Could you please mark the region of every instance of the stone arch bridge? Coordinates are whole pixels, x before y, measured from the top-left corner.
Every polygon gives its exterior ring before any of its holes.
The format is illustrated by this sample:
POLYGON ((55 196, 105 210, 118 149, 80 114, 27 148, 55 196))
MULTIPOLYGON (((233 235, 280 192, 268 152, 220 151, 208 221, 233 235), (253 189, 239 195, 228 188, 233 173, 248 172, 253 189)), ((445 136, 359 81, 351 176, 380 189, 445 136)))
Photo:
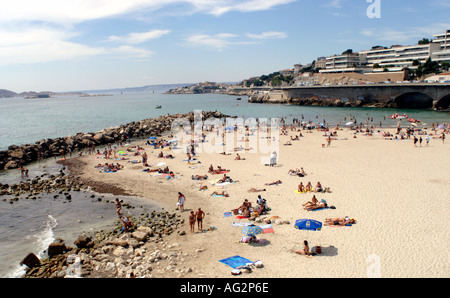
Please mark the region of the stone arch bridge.
POLYGON ((269 93, 270 99, 288 102, 293 99, 302 99, 314 97, 330 101, 340 99, 345 102, 349 102, 354 103, 358 101, 366 103, 391 103, 391 106, 402 108, 423 108, 450 109, 450 84, 444 83, 391 83, 389 84, 372 84, 350 85, 344 85, 296 87, 285 87, 266 89, 269 93))

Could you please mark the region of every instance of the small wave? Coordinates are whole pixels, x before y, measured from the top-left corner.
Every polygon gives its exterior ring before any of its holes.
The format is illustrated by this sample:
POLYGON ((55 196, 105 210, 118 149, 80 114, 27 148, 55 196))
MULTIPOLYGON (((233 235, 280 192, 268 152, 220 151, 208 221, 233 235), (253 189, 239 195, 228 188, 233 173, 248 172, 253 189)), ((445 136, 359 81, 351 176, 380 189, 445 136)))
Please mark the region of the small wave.
POLYGON ((47 248, 55 240, 53 230, 58 224, 56 219, 52 216, 48 215, 46 223, 45 223, 43 228, 36 234, 34 236, 36 239, 35 243, 37 248, 37 252, 38 250, 39 252, 37 256, 40 258, 43 258, 47 248))
MULTIPOLYGON (((40 228, 36 230, 34 234, 29 235, 29 238, 33 238, 37 239, 33 242, 32 250, 39 252, 35 255, 40 259, 45 258, 46 251, 49 245, 55 241, 53 230, 58 224, 56 219, 52 216, 48 215, 46 220, 40 228)), ((20 266, 20 265, 13 270, 5 277, 16 278, 22 277, 25 273, 27 267, 24 265, 20 266)))

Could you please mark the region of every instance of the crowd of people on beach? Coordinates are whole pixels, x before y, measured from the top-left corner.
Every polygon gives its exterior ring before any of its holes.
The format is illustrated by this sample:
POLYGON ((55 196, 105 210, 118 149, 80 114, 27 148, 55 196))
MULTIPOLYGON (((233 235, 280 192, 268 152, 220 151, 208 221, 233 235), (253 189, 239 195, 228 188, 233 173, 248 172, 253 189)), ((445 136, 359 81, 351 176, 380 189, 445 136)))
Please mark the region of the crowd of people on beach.
MULTIPOLYGON (((281 117, 281 130, 280 135, 289 136, 289 146, 294 141, 299 141, 304 137, 302 130, 306 133, 313 133, 315 129, 322 132, 326 142, 321 147, 331 147, 331 140, 337 140, 340 126, 339 124, 333 132, 323 118, 323 125, 315 126, 310 122, 301 121, 295 117, 292 124, 286 124, 285 119, 281 117)), ((438 136, 433 124, 434 135, 413 125, 405 129, 399 127, 395 135, 387 131, 378 133, 387 139, 413 139, 414 146, 421 146, 424 139, 428 147, 431 138, 439 138, 444 142, 446 133, 448 129, 438 136)), ((329 187, 324 187, 318 180, 314 187, 310 180, 304 185, 304 181, 300 181, 296 190, 299 194, 312 193, 312 198, 301 205, 302 210, 311 211, 327 208, 335 209, 334 206, 330 206, 325 199, 318 199, 315 195, 331 192, 329 187)), ((246 197, 240 206, 230 211, 235 215, 242 219, 254 220, 271 211, 266 200, 258 194, 254 205, 246 197)), ((200 182, 208 180, 209 175, 222 175, 221 178, 214 180, 216 184, 237 182, 227 174, 231 171, 220 166, 215 167, 211 164, 206 175, 191 175, 191 180, 199 182, 199 191, 208 189, 207 184, 200 182)), ((169 166, 153 168, 149 166, 148 156, 143 147, 127 147, 127 153, 142 156, 142 162, 145 172, 169 175, 169 179, 175 175, 169 170, 169 166)), ((190 231, 194 234, 196 222, 198 232, 203 231, 203 223, 206 213, 199 207, 196 211, 190 210, 188 217, 190 231)), ((349 117, 355 123, 350 129, 354 130, 354 139, 359 133, 369 137, 374 135, 377 128, 373 125, 368 126, 368 121, 374 121, 369 118, 365 125, 361 122, 358 126, 355 118, 349 117)), ((160 140, 147 141, 146 145, 151 145, 155 149, 161 149, 160 153, 154 157, 158 158, 176 158, 171 154, 164 154, 162 149, 172 148, 173 143, 162 139, 160 140)), ((347 217, 341 218, 325 218, 324 226, 351 226, 357 220, 347 217)), ((310 248, 309 243, 305 239, 303 248, 297 249, 292 249, 293 252, 308 256, 316 255, 321 253, 320 245, 310 248)), ((186 151, 187 159, 183 160, 190 166, 194 162, 200 162, 195 149, 198 144, 191 142, 186 151)), ((185 212, 186 196, 178 191, 176 211, 185 212)), ((308 176, 303 167, 289 169, 288 176, 294 176, 302 178, 308 176)), ((117 208, 117 213, 124 225, 123 231, 128 231, 132 225, 131 220, 120 213, 120 207, 117 208)), ((98 168, 116 171, 124 167, 119 164, 106 163, 97 165, 98 168)), ((210 196, 230 197, 229 193, 223 189, 211 191, 210 196)), ((273 151, 270 156, 268 166, 273 167, 277 166, 277 152, 273 151)), ((283 185, 281 180, 264 183, 264 187, 269 187, 283 185)), ((266 188, 253 187, 247 190, 251 193, 266 192, 266 188)), ((246 159, 236 152, 234 160, 238 161, 246 159)), ((102 153, 107 158, 113 158, 107 149, 102 153)), ((246 137, 251 136, 254 132, 246 128, 246 137)), ((210 132, 219 134, 219 130, 209 129, 210 132)), ((237 146, 234 151, 239 151, 245 147, 237 146)), ((228 131, 236 132, 238 127, 228 131)), ((202 143, 206 135, 202 133, 202 143)), ((222 155, 232 155, 223 151, 222 155)), ((247 138, 242 141, 248 142, 247 138)), ((223 132, 222 139, 225 140, 223 132)), ((115 203, 120 206, 120 202, 115 203)), ((380 129, 382 124, 380 120, 380 129)))

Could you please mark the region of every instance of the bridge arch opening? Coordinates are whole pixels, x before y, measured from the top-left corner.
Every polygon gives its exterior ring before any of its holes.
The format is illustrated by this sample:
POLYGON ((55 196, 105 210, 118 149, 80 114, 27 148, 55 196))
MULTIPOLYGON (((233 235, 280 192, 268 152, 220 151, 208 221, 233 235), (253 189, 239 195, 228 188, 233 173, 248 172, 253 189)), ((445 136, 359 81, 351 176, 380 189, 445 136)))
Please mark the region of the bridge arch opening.
POLYGON ((436 102, 435 107, 437 109, 450 109, 450 94, 448 94, 440 99, 436 102))
POLYGON ((423 93, 419 92, 409 92, 401 95, 397 97, 394 101, 397 107, 400 108, 407 108, 420 109, 433 108, 433 99, 429 96, 423 93))

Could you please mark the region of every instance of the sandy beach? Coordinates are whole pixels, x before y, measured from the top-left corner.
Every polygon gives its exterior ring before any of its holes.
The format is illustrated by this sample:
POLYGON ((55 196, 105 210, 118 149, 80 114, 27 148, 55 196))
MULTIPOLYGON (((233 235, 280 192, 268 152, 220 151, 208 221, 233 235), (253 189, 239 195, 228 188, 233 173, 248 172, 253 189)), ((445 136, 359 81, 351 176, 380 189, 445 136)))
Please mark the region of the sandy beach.
MULTIPOLYGON (((289 145, 283 145, 300 132, 288 130, 288 134, 279 136, 277 165, 270 167, 261 162, 262 154, 244 150, 225 155, 217 153, 198 153, 195 157, 200 163, 187 164, 185 153, 173 153, 175 159, 157 158, 161 150, 137 141, 118 149, 122 150, 137 145, 145 149, 150 167, 144 167, 141 162, 131 163, 131 160, 142 161, 142 155, 125 156, 128 160, 103 159, 99 156, 89 155, 70 159, 71 171, 89 185, 114 186, 116 192, 135 195, 157 202, 170 212, 175 210, 179 191, 186 196, 185 211, 176 210, 186 222, 178 230, 186 231, 186 235, 171 234, 168 243, 178 243, 181 250, 186 256, 183 266, 193 270, 181 276, 189 278, 212 277, 231 277, 232 268, 218 261, 237 255, 253 261, 260 260, 264 266, 238 276, 249 278, 334 277, 356 278, 373 277, 391 278, 404 277, 449 277, 449 209, 447 203, 450 190, 450 142, 433 137, 427 147, 425 141, 415 147, 412 140, 391 140, 383 137, 382 132, 389 131, 395 136, 395 129, 375 128, 371 137, 342 126, 328 147, 324 130, 300 130, 303 136, 289 145), (223 215, 240 206, 246 198, 255 206, 258 194, 265 198, 271 211, 260 216, 262 221, 254 224, 264 225, 266 220, 272 217, 273 232, 257 235, 265 242, 248 244, 239 242, 242 237, 242 225, 250 220, 223 215), (324 223, 326 218, 343 218, 347 216, 355 219, 356 223, 350 226, 337 227, 323 226, 320 231, 303 231, 294 228, 295 220, 305 218, 314 219, 324 223), (196 224, 194 233, 190 232, 188 217, 191 210, 196 211, 200 206, 206 214, 202 228, 216 227, 210 231, 198 232, 196 224), (207 173, 210 165, 230 170, 227 175, 236 182, 226 185, 214 185, 210 182, 223 176, 207 173), (301 181, 305 185, 310 181, 314 187, 318 181, 331 190, 327 193, 307 193, 301 194, 294 192, 301 181), (322 253, 312 257, 295 254, 291 248, 302 247, 305 239, 311 247, 318 245, 322 248, 322 253), (304 210, 302 205, 314 196, 336 208, 312 211, 304 210), (153 168, 163 161, 175 175, 171 180, 142 169, 153 168), (118 162, 125 167, 114 173, 101 173, 95 166, 106 162, 118 162), (307 175, 303 177, 288 174, 289 170, 303 167, 307 175), (207 181, 192 180, 191 175, 208 175, 207 181), (215 191, 227 191, 228 197, 210 196, 215 191), (251 188, 266 188, 264 192, 247 192, 251 188), (282 180, 278 185, 264 185, 277 180, 282 180), (208 188, 200 191, 200 183, 204 183, 208 188), (235 160, 236 153, 246 160, 235 160)), ((441 133, 428 128, 428 133, 441 133)), ((235 144, 245 146, 244 141, 235 144)), ((172 154, 167 149, 163 154, 172 154)))

